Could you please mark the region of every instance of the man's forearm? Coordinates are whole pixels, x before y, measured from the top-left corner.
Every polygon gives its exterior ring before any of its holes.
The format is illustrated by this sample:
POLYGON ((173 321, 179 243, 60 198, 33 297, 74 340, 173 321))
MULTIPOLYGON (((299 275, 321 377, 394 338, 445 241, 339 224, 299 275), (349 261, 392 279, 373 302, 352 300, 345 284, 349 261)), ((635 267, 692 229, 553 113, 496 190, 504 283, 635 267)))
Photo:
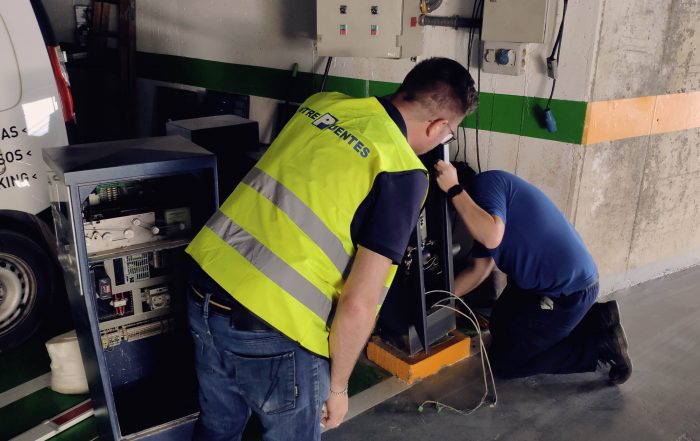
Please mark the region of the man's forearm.
POLYGON ((378 302, 391 264, 390 260, 366 249, 360 248, 353 264, 352 270, 341 294, 331 329, 329 339, 331 363, 331 390, 339 391, 344 390, 359 355, 366 343, 374 324, 378 302))
POLYGON ((493 269, 495 265, 492 258, 476 258, 472 266, 467 268, 458 274, 459 275, 455 278, 454 289, 456 296, 462 296, 470 292, 481 284, 486 279, 493 269))
POLYGON ((503 235, 503 230, 500 228, 498 220, 493 216, 489 214, 476 204, 471 197, 466 191, 462 191, 461 193, 452 198, 452 202, 460 217, 467 227, 473 238, 482 244, 487 248, 492 249, 496 248, 501 242, 503 235))
POLYGON ((361 352, 365 346, 374 324, 376 313, 376 305, 354 305, 340 300, 335 318, 330 332, 331 380, 331 390, 338 392, 342 391, 346 386, 353 369, 361 352))

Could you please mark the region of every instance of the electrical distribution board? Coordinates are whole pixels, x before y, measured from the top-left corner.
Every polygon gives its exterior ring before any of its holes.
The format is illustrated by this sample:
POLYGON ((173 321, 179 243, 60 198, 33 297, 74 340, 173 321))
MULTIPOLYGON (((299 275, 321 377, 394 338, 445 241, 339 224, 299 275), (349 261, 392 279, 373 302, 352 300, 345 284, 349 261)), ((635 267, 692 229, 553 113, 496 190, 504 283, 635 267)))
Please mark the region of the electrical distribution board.
POLYGON ((317 50, 319 55, 326 56, 397 58, 405 58, 417 56, 422 52, 423 30, 418 21, 420 13, 420 1, 414 0, 317 0, 317 50))
POLYGON ((72 146, 44 150, 44 159, 51 169, 49 176, 51 200, 59 253, 101 439, 189 439, 198 411, 192 346, 185 313, 185 247, 218 206, 215 156, 180 136, 163 137, 72 146))

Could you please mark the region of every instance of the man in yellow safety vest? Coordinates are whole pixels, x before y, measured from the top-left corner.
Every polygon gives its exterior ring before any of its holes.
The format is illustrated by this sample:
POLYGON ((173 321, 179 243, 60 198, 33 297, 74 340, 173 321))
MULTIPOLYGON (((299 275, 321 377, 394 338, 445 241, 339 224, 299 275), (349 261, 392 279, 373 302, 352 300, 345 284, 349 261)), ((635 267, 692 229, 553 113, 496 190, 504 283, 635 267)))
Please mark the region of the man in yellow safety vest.
POLYGON ((195 344, 201 413, 195 431, 195 439, 234 439, 241 434, 252 411, 256 413, 265 429, 265 439, 307 440, 320 439, 320 424, 333 429, 341 423, 348 409, 347 380, 370 333, 377 313, 403 255, 427 191, 427 171, 417 156, 452 138, 462 119, 478 105, 473 81, 464 66, 447 58, 433 58, 417 63, 391 98, 352 98, 339 93, 318 93, 304 102, 267 151, 188 246, 187 251, 194 261, 187 309, 195 344))

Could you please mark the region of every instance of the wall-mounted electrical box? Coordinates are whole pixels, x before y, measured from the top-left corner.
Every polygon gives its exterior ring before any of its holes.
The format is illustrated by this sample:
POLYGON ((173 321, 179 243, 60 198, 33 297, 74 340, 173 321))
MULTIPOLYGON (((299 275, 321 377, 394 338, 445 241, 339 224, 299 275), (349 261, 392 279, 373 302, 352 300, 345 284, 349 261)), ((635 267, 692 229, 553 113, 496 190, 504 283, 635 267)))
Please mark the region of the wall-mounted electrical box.
POLYGON ((483 21, 481 37, 483 41, 502 42, 538 43, 544 43, 548 4, 548 0, 486 0, 484 4, 483 21))
POLYGON ((418 0, 317 0, 317 50, 319 55, 326 56, 395 58, 406 58, 421 55, 423 40, 423 28, 417 23, 420 12, 418 0))
POLYGON ((44 160, 50 166, 49 186, 59 254, 101 440, 190 440, 198 410, 196 376, 194 370, 193 349, 185 312, 184 248, 218 206, 215 156, 180 136, 170 136, 44 149, 44 160))

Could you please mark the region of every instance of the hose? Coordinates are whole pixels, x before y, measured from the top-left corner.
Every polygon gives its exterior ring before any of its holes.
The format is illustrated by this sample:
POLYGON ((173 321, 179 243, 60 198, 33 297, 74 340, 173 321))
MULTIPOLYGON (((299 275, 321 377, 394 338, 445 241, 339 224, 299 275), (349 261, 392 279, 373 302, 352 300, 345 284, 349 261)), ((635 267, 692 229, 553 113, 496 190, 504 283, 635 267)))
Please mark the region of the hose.
POLYGON ((467 18, 456 15, 450 17, 432 16, 421 14, 419 17, 419 24, 422 26, 436 26, 451 27, 455 29, 462 28, 481 28, 482 19, 467 18))

